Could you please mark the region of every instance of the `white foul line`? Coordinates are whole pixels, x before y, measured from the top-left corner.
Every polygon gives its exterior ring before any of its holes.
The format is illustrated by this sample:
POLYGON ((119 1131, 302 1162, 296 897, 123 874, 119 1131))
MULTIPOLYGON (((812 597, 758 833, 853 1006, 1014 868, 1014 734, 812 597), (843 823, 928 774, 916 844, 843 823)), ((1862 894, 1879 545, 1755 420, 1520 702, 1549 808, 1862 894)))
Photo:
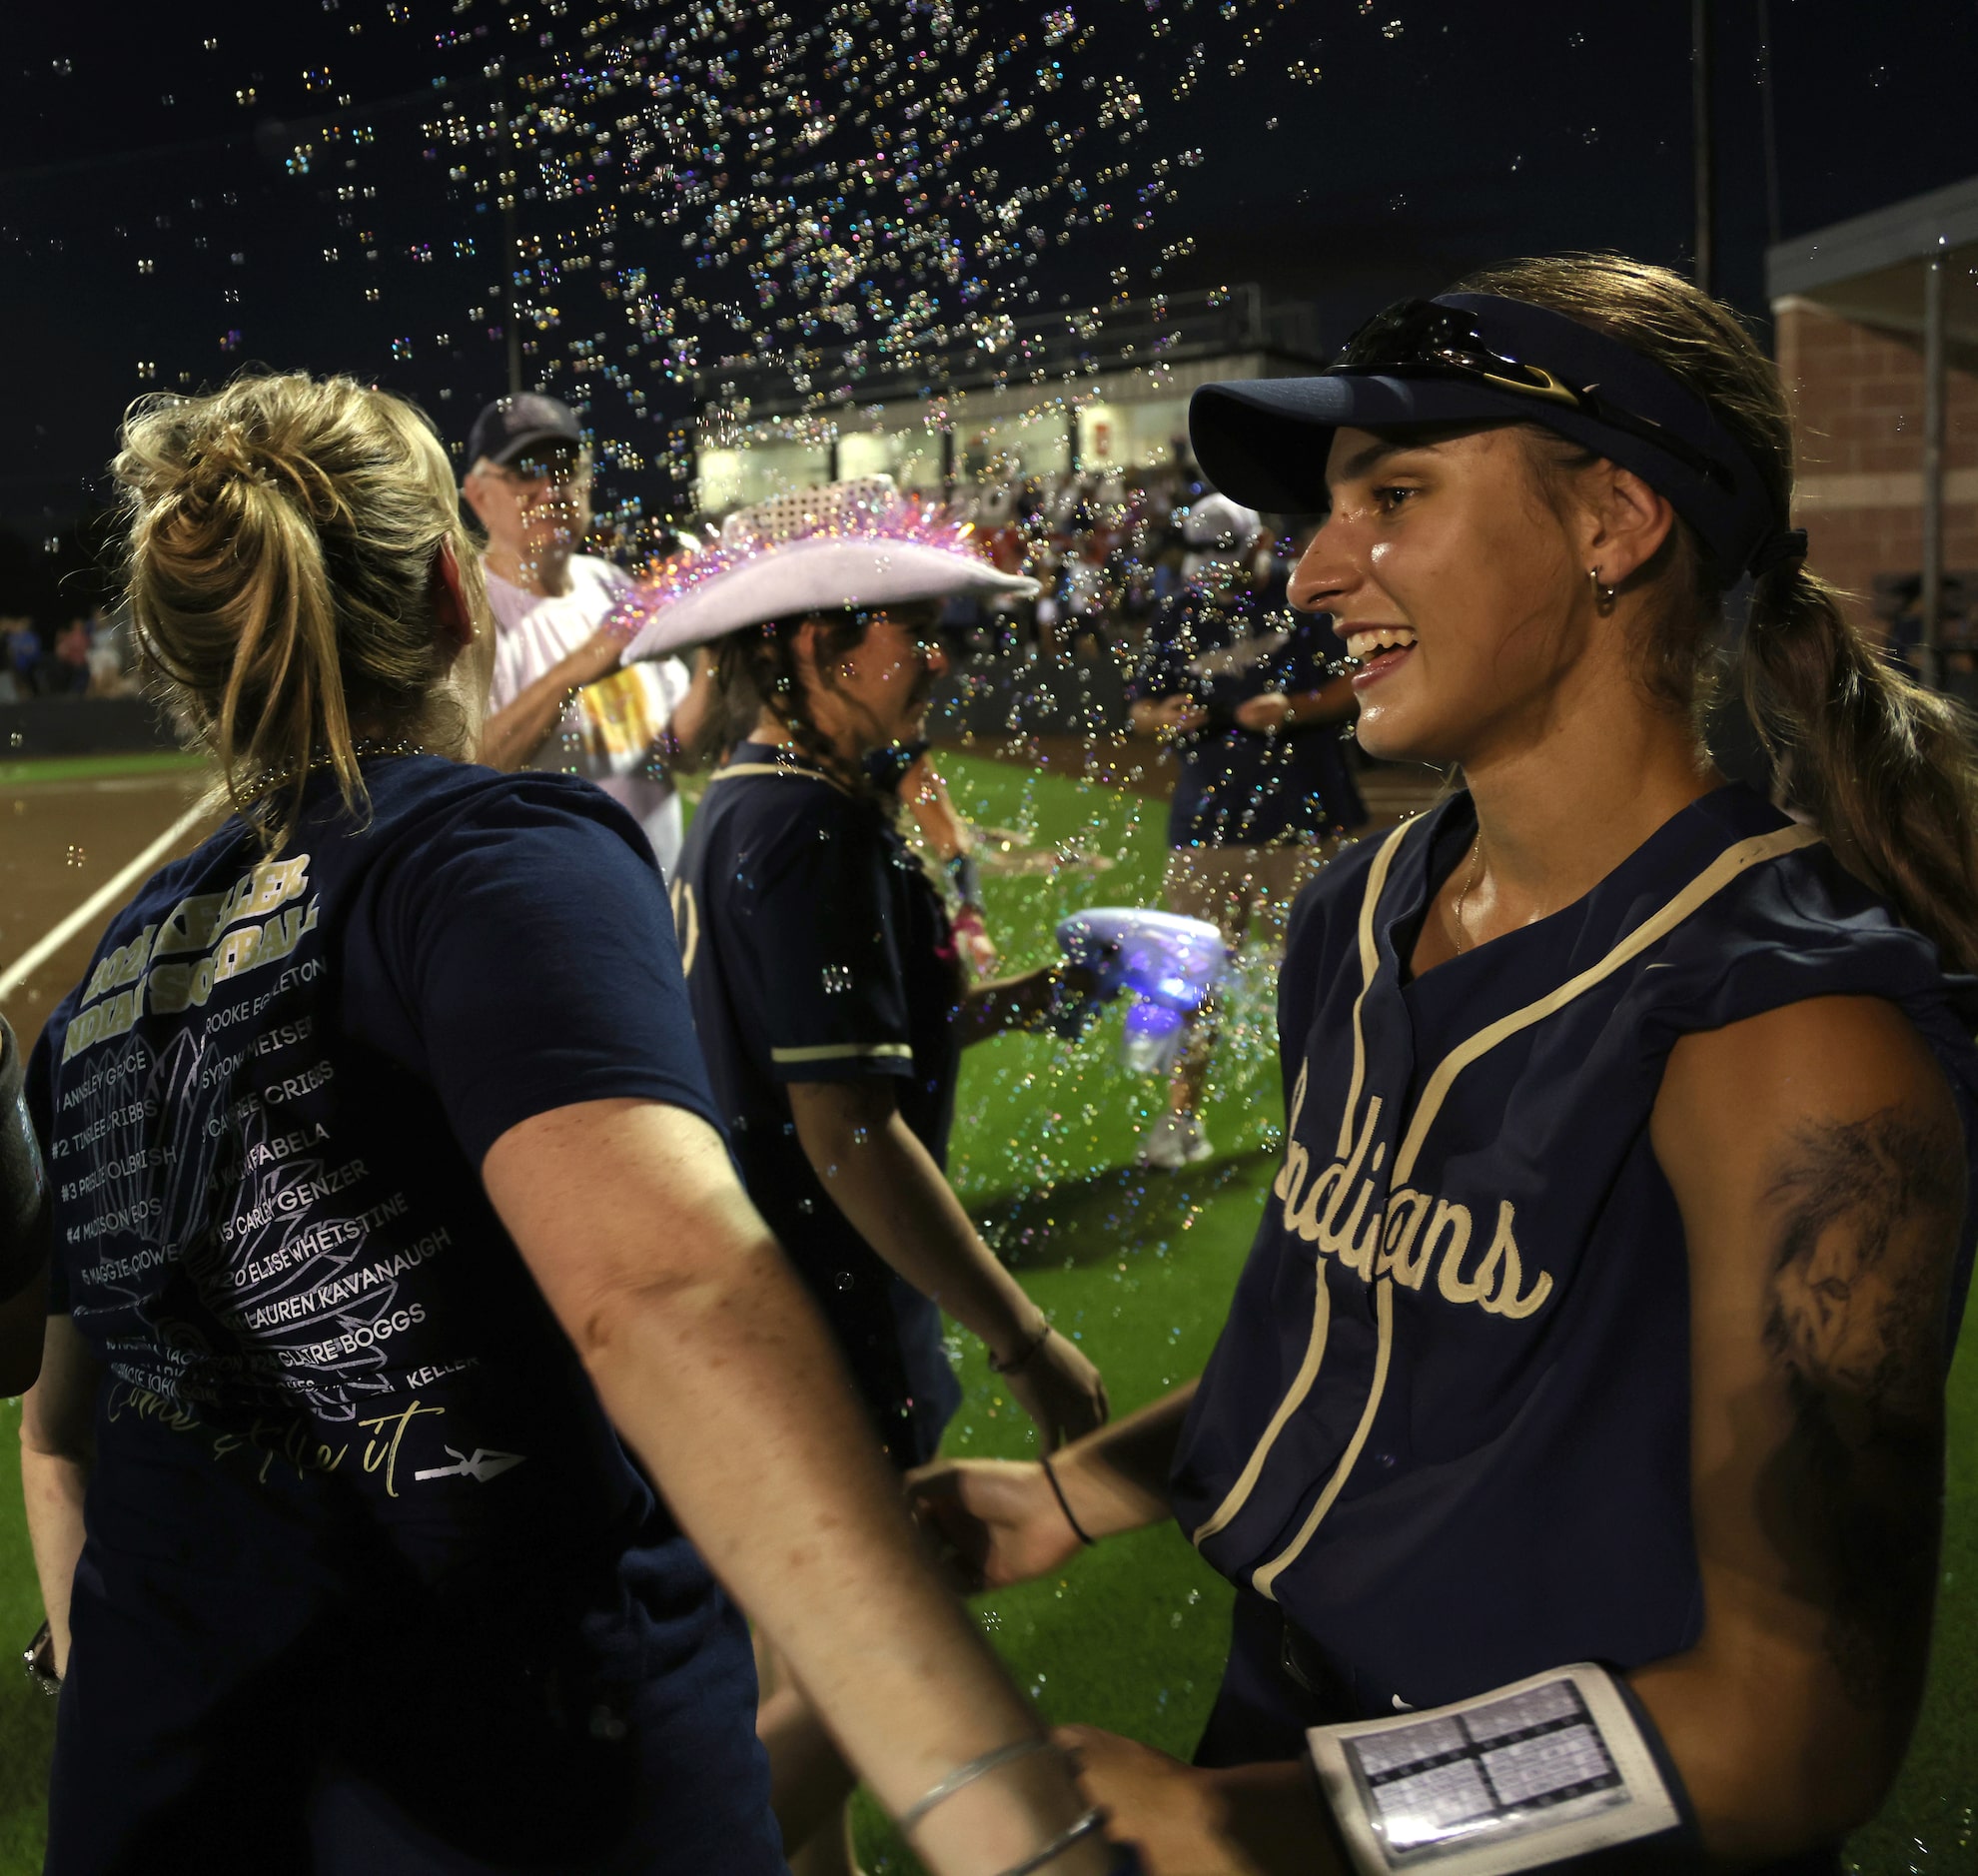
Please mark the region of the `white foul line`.
POLYGON ((205 802, 193 807, 10 966, 0 973, 0 1000, 4 1000, 65 943, 100 914, 156 862, 213 810, 205 802))

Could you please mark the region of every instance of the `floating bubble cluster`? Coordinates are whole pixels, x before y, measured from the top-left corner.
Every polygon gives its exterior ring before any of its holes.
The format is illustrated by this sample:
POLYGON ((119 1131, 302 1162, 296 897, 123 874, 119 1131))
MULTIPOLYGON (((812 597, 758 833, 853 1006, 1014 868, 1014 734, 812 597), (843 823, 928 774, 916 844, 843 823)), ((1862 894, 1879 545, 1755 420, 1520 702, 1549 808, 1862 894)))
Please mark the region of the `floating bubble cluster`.
MULTIPOLYGON (((474 225, 477 251, 511 263, 468 320, 485 329, 513 326, 526 378, 589 410, 603 469, 668 470, 684 508, 695 449, 774 440, 829 445, 850 408, 879 395, 916 398, 930 436, 951 435, 968 416, 966 380, 1035 393, 1021 415, 999 400, 1000 429, 1075 406, 1105 344, 1108 318, 1140 292, 1158 296, 1165 267, 1189 248, 1169 231, 1201 156, 1180 103, 1213 74, 1238 76, 1288 9, 1265 0, 1178 0, 1173 7, 997 7, 954 0, 848 0, 818 11, 717 1, 611 10, 580 22, 555 0, 535 15, 489 0, 459 0, 434 45, 446 82, 422 122, 427 162, 441 165, 474 225), (1039 287, 1041 260, 1054 283, 1075 276, 1078 249, 1093 250, 1093 276, 1078 296, 1039 287), (1137 256, 1113 236, 1145 237, 1137 256)), ((1128 348, 1152 384, 1163 383, 1174 334, 1155 331, 1128 348)))

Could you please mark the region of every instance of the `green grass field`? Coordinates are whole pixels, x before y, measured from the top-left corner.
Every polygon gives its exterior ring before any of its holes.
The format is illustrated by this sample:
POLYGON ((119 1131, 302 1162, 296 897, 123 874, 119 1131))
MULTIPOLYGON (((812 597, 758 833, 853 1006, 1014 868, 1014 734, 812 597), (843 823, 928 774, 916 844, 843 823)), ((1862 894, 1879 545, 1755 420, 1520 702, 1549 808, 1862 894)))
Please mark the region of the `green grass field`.
MULTIPOLYGON (((1213 1343, 1275 1167, 1281 1112, 1268 1012, 1260 989, 1238 999, 1207 1118, 1219 1156, 1178 1176, 1132 1171, 1132 1143, 1160 1091, 1119 1068, 1117 1015, 1076 1048, 1022 1036, 1004 1037, 972 1051, 964 1071, 951 1172, 975 1216, 1036 1297, 1103 1367, 1117 1411, 1135 1407, 1196 1373, 1213 1343)), ((1053 1578, 985 1599, 981 1615, 1019 1680, 1052 1719, 1093 1721, 1186 1755, 1216 1688, 1230 1592, 1172 1527, 1110 1541, 1053 1578)), ((1860 1876, 1978 1870, 1973 1828, 1978 1789, 1978 1357, 1968 1345, 1953 1376, 1952 1467, 1935 1666, 1922 1723, 1900 1788, 1881 1819, 1850 1846, 1860 1876)), ((944 754, 941 765, 965 814, 1069 855, 1055 876, 990 876, 988 910, 1011 969, 1048 960, 1055 919, 1080 905, 1153 902, 1163 856, 1158 806, 1058 776, 944 754), (1110 856, 1113 867, 1094 874, 1082 856, 1110 856)), ((23 1876, 40 1865, 41 1803, 54 1708, 19 1675, 0 1672, 0 1876, 23 1876)), ((1033 1449, 1027 1422, 989 1373, 972 1338, 955 1339, 967 1396, 947 1441, 955 1454, 1020 1457, 1033 1449)), ((0 1638, 25 1640, 40 1617, 14 1467, 0 1463, 0 1638)), ((918 1868, 869 1806, 860 1812, 860 1850, 871 1876, 904 1876, 918 1868)), ((19 1409, 7 1403, 0 1419, 11 1433, 19 1409)))
POLYGON ((42 783, 153 776, 203 772, 208 766, 205 758, 176 750, 154 750, 109 754, 93 754, 0 761, 0 784, 42 783))

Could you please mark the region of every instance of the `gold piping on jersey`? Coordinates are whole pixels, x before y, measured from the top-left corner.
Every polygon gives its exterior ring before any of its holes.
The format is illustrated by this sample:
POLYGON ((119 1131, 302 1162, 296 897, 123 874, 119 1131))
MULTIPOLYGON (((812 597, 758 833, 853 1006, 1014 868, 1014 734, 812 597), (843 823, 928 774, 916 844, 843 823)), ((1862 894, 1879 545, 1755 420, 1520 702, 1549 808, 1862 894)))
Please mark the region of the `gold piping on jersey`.
POLYGON ((1379 970, 1378 936, 1375 923, 1376 913, 1392 865, 1414 821, 1410 820, 1395 829, 1381 847, 1369 872, 1358 927, 1359 952, 1363 978, 1362 988, 1354 1004, 1352 1019, 1354 1054, 1348 1098, 1342 1115, 1338 1152, 1345 1159, 1351 1145, 1353 1115, 1358 1105, 1367 1062, 1361 1010, 1379 970))
MULTIPOLYGON (((1289 1389, 1241 1473, 1215 1512, 1191 1534, 1197 1547, 1226 1527, 1247 1502, 1278 1435, 1315 1385, 1327 1343, 1330 1319, 1329 1292, 1324 1281, 1317 1283, 1313 1320, 1305 1355, 1289 1389)), ((1380 966, 1375 913, 1388 873, 1411 823, 1404 822, 1383 843, 1372 865, 1358 923, 1358 940, 1363 982, 1353 1008, 1354 1059, 1349 1094, 1344 1112, 1338 1151, 1343 1163, 1352 1157, 1352 1120, 1365 1074, 1365 1047, 1361 1008, 1380 966)), ((1288 1137, 1304 1102, 1308 1071, 1303 1065, 1293 1098, 1288 1137)), ((1289 1157, 1273 1188, 1282 1201, 1290 1162, 1289 1157)), ((1375 1100, 1371 1118, 1378 1117, 1380 1102, 1375 1100)))
POLYGON ((1316 1286, 1315 1308, 1305 1356, 1292 1385, 1235 1483, 1214 1513, 1191 1533, 1191 1541, 1198 1547, 1226 1527, 1245 1503, 1254 1488, 1272 1446, 1284 1426, 1316 1382, 1327 1342, 1330 1317, 1330 1289, 1322 1276, 1316 1286))
POLYGON ((786 1065, 852 1059, 912 1059, 911 1045, 902 1043, 847 1044, 806 1046, 790 1048, 771 1048, 771 1062, 786 1065))
POLYGON ((1302 1527, 1289 1545, 1252 1575, 1262 1594, 1305 1549, 1347 1481, 1368 1436, 1386 1387, 1392 1340, 1392 1271, 1418 1291, 1442 1247, 1439 1291, 1448 1301, 1517 1320, 1535 1313, 1552 1291, 1549 1272, 1524 1291, 1509 1201, 1499 1204, 1495 1235, 1476 1271, 1466 1279, 1461 1268, 1474 1225, 1468 1208, 1411 1189, 1405 1183, 1458 1075, 1498 1043, 1564 1007, 1669 932, 1750 867, 1819 841, 1819 833, 1797 825, 1735 843, 1593 966, 1533 1002, 1483 1029, 1448 1054, 1430 1077, 1387 1182, 1388 1201, 1365 1218, 1385 1148, 1375 1147, 1373 1163, 1363 1172, 1382 1098, 1373 1097, 1366 1117, 1356 1117, 1366 1069, 1362 1008, 1378 967, 1375 914, 1406 825, 1385 841, 1364 889, 1359 928, 1363 984, 1354 1006, 1354 1065, 1334 1162, 1311 1178, 1310 1152, 1294 1138, 1309 1074, 1302 1066, 1287 1127, 1287 1156, 1272 1190, 1284 1207, 1284 1229, 1316 1245, 1314 1333, 1305 1362, 1223 1504, 1193 1535, 1198 1545, 1231 1523, 1254 1490, 1274 1442, 1316 1382, 1330 1310, 1328 1279, 1320 1261, 1329 1254, 1377 1287, 1378 1334, 1375 1371, 1359 1426, 1302 1527), (1338 1215, 1356 1182, 1363 1191, 1343 1224, 1338 1215), (1414 1247, 1426 1219, 1429 1229, 1419 1254, 1414 1247))
POLYGON ((1821 836, 1811 828, 1796 825, 1736 843, 1597 963, 1539 999, 1485 1027, 1445 1057, 1428 1081, 1397 1158, 1393 1179, 1406 1184, 1429 1131, 1459 1073, 1503 1040, 1548 1016, 1609 975, 1667 933, 1751 866, 1820 841, 1821 836))
POLYGON ((1272 1560, 1252 1574, 1253 1588, 1269 1599, 1275 1600, 1274 1585, 1277 1578, 1302 1552, 1333 1505, 1353 1469, 1370 1434, 1384 1395, 1391 1362, 1394 1314, 1392 1281, 1383 1278, 1377 1289, 1377 1344, 1375 1366, 1368 1399, 1351 1441, 1310 1513, 1292 1542, 1272 1560))
POLYGON ((682 877, 675 877, 669 889, 669 900, 674 919, 681 958, 682 976, 690 976, 697 955, 700 939, 700 923, 697 904, 689 883, 682 877))
POLYGON ((820 769, 792 762, 788 763, 741 763, 729 765, 713 772, 709 777, 709 784, 729 779, 752 776, 773 776, 788 779, 801 779, 819 782, 849 797, 854 792, 841 782, 820 769))
MULTIPOLYGON (((1327 1343, 1330 1323, 1330 1291, 1322 1276, 1316 1280, 1313 1320, 1305 1355, 1290 1387, 1246 1464, 1215 1512, 1193 1531, 1191 1541, 1198 1546, 1227 1526, 1241 1511, 1255 1487, 1275 1441, 1316 1383, 1327 1343)), ((1358 944, 1363 981, 1352 1010, 1354 1053, 1348 1099, 1344 1109, 1338 1149, 1339 1163, 1359 1164, 1353 1148, 1353 1117, 1359 1103, 1366 1062, 1362 1008, 1380 967, 1375 915, 1389 872, 1412 822, 1405 822, 1385 839, 1371 867, 1358 922, 1358 944)), ((1286 1201, 1294 1150, 1305 1160, 1305 1150, 1291 1141, 1305 1098, 1309 1068, 1302 1064, 1287 1126, 1287 1159, 1274 1184, 1274 1196, 1286 1201)), ((1382 1103, 1374 1099, 1363 1141, 1370 1137, 1382 1103)))

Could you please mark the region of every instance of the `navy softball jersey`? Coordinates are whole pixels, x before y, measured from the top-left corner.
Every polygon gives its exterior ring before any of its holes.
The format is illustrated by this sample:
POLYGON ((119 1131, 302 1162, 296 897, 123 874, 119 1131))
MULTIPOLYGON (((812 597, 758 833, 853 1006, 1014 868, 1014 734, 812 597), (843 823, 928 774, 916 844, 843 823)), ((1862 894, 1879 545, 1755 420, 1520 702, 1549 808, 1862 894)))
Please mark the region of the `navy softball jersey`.
POLYGON ((841 1344, 870 1416, 894 1462, 907 1467, 930 1459, 960 1399, 936 1305, 893 1273, 838 1209, 797 1139, 785 1085, 880 1078, 891 1085, 906 1126, 944 1168, 960 1054, 953 1023, 962 983, 945 909, 925 870, 894 828, 890 803, 850 790, 809 761, 768 744, 744 743, 711 779, 681 852, 671 894, 693 1015, 723 1122, 749 1194, 802 1275, 841 1344))
POLYGON ((651 849, 628 815, 587 783, 413 757, 365 762, 374 813, 361 829, 317 776, 297 836, 270 862, 238 819, 150 881, 112 925, 88 977, 51 1017, 32 1065, 32 1097, 57 1191, 55 1296, 104 1368, 51 1795, 50 1872, 177 1867, 364 1871, 782 1869, 752 1717, 756 1688, 745 1626, 627 1456, 478 1178, 492 1143, 527 1117, 582 1100, 632 1096, 713 1118, 651 849))
MULTIPOLYGON (((1647 1132, 1667 1056, 1676 1039, 1814 996, 1876 995, 1901 1007, 1943 1065, 1971 1143, 1978 1100, 1972 982, 1944 977, 1935 948, 1838 867, 1826 848, 1748 789, 1730 785, 1686 807, 1578 903, 1408 980, 1404 968, 1436 888, 1469 849, 1476 817, 1465 794, 1333 865, 1295 907, 1279 992, 1287 1148, 1252 1252, 1178 1448, 1172 1495, 1183 1530, 1240 1589, 1231 1667, 1201 1750, 1209 1763, 1294 1755, 1302 1724, 1436 1706, 1577 1659, 1631 1669, 1695 1642, 1703 1610, 1690 1521, 1687 1278, 1683 1227, 1647 1132)), ((1968 1219, 1953 1291, 1960 1314, 1973 1254, 1968 1219)))

